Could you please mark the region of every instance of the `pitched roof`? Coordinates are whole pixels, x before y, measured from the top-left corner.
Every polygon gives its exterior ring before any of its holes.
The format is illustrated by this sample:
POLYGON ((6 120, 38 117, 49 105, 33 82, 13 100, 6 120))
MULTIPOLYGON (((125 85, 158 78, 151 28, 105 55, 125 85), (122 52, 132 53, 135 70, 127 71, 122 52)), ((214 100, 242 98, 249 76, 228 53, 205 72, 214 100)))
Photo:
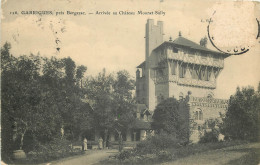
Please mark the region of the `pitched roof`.
POLYGON ((145 61, 143 62, 139 65, 138 64, 137 68, 143 68, 141 67, 145 66, 145 61))
POLYGON ((195 49, 207 51, 219 53, 219 52, 214 51, 207 48, 196 43, 181 36, 178 37, 178 38, 173 41, 173 43, 180 45, 189 47, 195 49))
POLYGON ((203 51, 210 52, 216 54, 220 54, 224 55, 229 56, 229 55, 216 51, 209 49, 196 43, 181 36, 179 36, 179 37, 175 39, 175 40, 171 42, 172 41, 166 41, 156 48, 155 49, 159 48, 160 47, 165 44, 170 44, 178 46, 182 46, 187 47, 189 48, 198 50, 203 51))

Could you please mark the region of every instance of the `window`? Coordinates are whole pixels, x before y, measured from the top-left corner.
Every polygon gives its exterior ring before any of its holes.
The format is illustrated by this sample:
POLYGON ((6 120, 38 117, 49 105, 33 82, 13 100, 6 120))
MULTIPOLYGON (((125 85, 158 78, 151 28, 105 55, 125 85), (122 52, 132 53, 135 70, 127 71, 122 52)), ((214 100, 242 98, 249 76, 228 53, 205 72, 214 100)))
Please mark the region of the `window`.
POLYGON ((171 71, 172 75, 176 75, 177 63, 178 62, 174 62, 172 63, 171 64, 171 71))
POLYGON ((205 72, 206 76, 205 74, 205 81, 209 81, 210 77, 209 75, 210 75, 208 68, 205 72))
POLYGON ((209 75, 208 68, 207 68, 203 66, 204 67, 201 67, 200 75, 201 79, 201 80, 208 81, 209 81, 209 75))
POLYGON ((198 120, 198 111, 196 111, 195 114, 195 120, 198 120))
POLYGON ((134 141, 140 141, 140 130, 133 130, 131 136, 131 140, 134 141))
POLYGON ((192 78, 197 80, 199 77, 198 78, 199 71, 198 73, 199 68, 200 67, 196 65, 196 67, 195 65, 192 69, 192 78))
POLYGON ((199 111, 199 120, 203 120, 203 116, 202 111, 199 111))
POLYGON ((197 120, 203 120, 203 114, 202 110, 198 109, 199 110, 195 111, 195 113, 194 116, 195 114, 194 119, 197 120))
POLYGON ((184 65, 179 65, 179 76, 180 78, 184 78, 186 69, 186 66, 184 65))

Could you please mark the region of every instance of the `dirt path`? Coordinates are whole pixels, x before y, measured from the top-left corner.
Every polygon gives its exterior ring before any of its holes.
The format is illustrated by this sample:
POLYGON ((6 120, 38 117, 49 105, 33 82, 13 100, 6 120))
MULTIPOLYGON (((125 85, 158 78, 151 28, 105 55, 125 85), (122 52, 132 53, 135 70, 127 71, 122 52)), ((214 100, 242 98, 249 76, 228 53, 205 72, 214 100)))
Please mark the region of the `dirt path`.
POLYGON ((259 144, 253 144, 245 145, 229 147, 222 149, 215 150, 203 153, 201 153, 193 155, 170 162, 164 163, 161 165, 233 165, 244 164, 245 162, 249 162, 249 164, 260 164, 259 159, 258 162, 253 162, 251 161, 253 157, 251 155, 260 157, 259 156, 260 144, 258 143, 259 144))
POLYGON ((95 164, 102 160, 107 159, 109 156, 114 155, 119 151, 117 150, 89 150, 85 152, 87 153, 83 155, 61 160, 50 163, 47 165, 90 165, 95 164))

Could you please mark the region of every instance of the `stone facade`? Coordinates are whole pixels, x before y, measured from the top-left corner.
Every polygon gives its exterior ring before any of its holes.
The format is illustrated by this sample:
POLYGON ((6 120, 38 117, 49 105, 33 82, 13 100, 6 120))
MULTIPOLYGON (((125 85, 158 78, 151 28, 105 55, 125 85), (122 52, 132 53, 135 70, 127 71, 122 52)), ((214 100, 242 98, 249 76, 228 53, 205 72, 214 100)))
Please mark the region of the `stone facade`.
POLYGON ((185 100, 188 104, 188 108, 183 110, 188 112, 188 115, 187 120, 189 123, 189 140, 194 143, 198 142, 200 138, 204 135, 204 131, 210 130, 207 124, 205 124, 206 121, 211 120, 217 120, 221 122, 221 119, 220 114, 225 114, 225 112, 228 106, 228 100, 222 99, 218 99, 206 97, 199 97, 187 96, 185 100))
MULTIPOLYGON (((163 22, 159 21, 154 26, 154 21, 148 18, 146 25, 145 48, 146 46, 145 61, 137 67, 136 76, 136 99, 139 104, 145 104, 149 111, 153 112, 155 108, 161 101, 170 97, 174 97, 179 100, 188 99, 189 108, 184 110, 188 113, 187 121, 194 121, 192 125, 190 122, 189 127, 194 127, 194 122, 197 123, 196 128, 200 130, 200 125, 208 119, 218 118, 220 112, 224 114, 227 107, 227 100, 223 100, 214 98, 214 91, 217 86, 216 81, 221 71, 224 67, 224 60, 228 55, 218 52, 209 49, 185 38, 179 32, 179 37, 173 41, 171 40, 163 42, 163 22), (196 116, 194 115, 203 113, 203 118, 196 116), (222 100, 216 104, 211 102, 218 102, 215 100, 222 100), (202 103, 199 101, 204 100, 202 103)), ((196 142, 199 136, 198 130, 195 130, 190 132, 190 140, 196 142)))

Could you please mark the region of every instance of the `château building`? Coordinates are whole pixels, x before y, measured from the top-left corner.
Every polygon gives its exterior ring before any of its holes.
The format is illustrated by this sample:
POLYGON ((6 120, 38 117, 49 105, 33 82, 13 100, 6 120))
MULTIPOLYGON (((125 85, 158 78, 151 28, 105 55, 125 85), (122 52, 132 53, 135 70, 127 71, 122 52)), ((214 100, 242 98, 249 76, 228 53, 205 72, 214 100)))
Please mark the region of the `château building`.
MULTIPOLYGON (((137 68, 136 75, 136 99, 137 103, 136 108, 136 120, 131 128, 121 132, 122 138, 124 142, 124 146, 134 146, 138 141, 146 139, 147 135, 154 134, 151 125, 153 112, 158 104, 163 100, 172 97, 178 99, 180 103, 180 116, 186 121, 183 125, 183 127, 189 128, 187 133, 189 141, 195 143, 199 141, 199 140, 207 129, 207 124, 205 127, 205 122, 210 119, 220 118, 220 113, 224 114, 228 104, 228 100, 220 99, 214 97, 214 91, 217 86, 216 81, 221 71, 224 67, 224 60, 229 55, 218 52, 209 49, 185 38, 179 32, 179 36, 176 40, 163 41, 163 21, 158 21, 156 26, 153 19, 148 19, 145 28, 146 28, 145 41, 145 61, 140 64, 137 68)), ((118 144, 119 136, 118 132, 113 131, 109 133, 109 138, 110 145, 115 146, 118 144)), ((86 137, 94 141, 93 144, 96 144, 100 136, 104 139, 104 132, 95 129, 95 133, 92 133, 91 137, 86 137)))
POLYGON ((186 115, 188 128, 189 126, 193 130, 189 132, 189 140, 196 143, 203 134, 204 130, 201 129, 206 120, 211 119, 219 118, 221 113, 225 113, 228 101, 223 99, 218 99, 214 97, 214 91, 217 86, 216 82, 219 75, 224 67, 224 59, 228 57, 229 55, 211 50, 206 47, 189 40, 182 36, 181 32, 179 32, 179 37, 174 40, 164 41, 163 38, 163 22, 159 20, 155 26, 154 20, 148 19, 146 24, 145 45, 145 61, 140 64, 137 68, 136 75, 136 95, 137 103, 146 106, 146 110, 138 110, 138 112, 145 111, 147 114, 147 109, 152 114, 155 108, 161 101, 170 97, 173 97, 187 103, 190 107, 181 109, 182 113, 186 115))

